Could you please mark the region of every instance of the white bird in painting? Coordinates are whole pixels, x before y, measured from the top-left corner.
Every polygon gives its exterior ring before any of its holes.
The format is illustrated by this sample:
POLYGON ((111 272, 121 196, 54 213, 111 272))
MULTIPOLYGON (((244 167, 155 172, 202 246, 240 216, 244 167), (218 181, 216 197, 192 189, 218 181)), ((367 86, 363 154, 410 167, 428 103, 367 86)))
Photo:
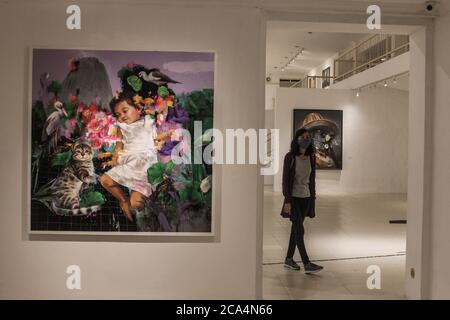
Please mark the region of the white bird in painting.
POLYGON ((159 86, 164 85, 168 83, 181 83, 175 80, 174 80, 160 71, 161 70, 154 68, 156 69, 151 69, 148 74, 144 71, 139 72, 139 77, 148 82, 154 83, 155 84, 159 86))
POLYGON ((56 148, 59 136, 59 132, 60 120, 63 116, 67 117, 68 115, 61 102, 57 101, 53 104, 56 110, 49 115, 44 125, 42 136, 42 141, 49 139, 49 151, 55 150, 56 148))

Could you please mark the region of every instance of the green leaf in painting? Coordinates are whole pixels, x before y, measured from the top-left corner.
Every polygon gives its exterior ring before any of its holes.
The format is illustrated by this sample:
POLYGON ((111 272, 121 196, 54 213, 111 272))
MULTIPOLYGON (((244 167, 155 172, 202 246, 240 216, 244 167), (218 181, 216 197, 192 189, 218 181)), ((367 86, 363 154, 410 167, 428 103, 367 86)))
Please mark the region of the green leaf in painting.
POLYGON ((63 106, 67 113, 67 117, 68 119, 72 118, 76 116, 76 111, 74 107, 75 106, 70 103, 64 103, 63 106))
POLYGON ((135 75, 132 75, 127 78, 127 82, 132 88, 135 92, 137 92, 141 90, 142 86, 142 81, 139 77, 135 75))
POLYGON ((80 197, 80 206, 81 208, 99 205, 103 205, 105 203, 105 199, 103 195, 99 192, 97 191, 93 191, 89 190, 88 192, 84 192, 80 197))
POLYGON ((168 88, 164 86, 160 86, 159 88, 158 86, 158 93, 157 91, 158 96, 162 97, 163 98, 167 97, 170 94, 168 88))
POLYGON ((170 175, 171 174, 175 164, 172 160, 170 161, 169 162, 165 164, 165 170, 164 170, 167 175, 170 175))
POLYGON ((151 185, 156 185, 162 182, 163 180, 163 178, 164 168, 162 163, 159 162, 155 164, 148 168, 147 173, 149 183, 153 184, 151 185))
POLYGON ((62 88, 61 84, 57 81, 52 81, 48 87, 47 86, 47 91, 50 92, 54 93, 56 95, 60 92, 62 88))
POLYGON ((69 150, 70 151, 61 152, 54 154, 51 161, 52 166, 67 166, 70 161, 72 156, 72 152, 69 150))

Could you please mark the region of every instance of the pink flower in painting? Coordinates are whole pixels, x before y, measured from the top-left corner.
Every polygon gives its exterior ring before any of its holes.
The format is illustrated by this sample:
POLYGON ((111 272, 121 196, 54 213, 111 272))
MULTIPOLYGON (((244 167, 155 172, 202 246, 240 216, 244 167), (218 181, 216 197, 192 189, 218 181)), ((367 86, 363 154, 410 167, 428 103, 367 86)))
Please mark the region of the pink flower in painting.
POLYGON ((182 136, 180 132, 178 131, 174 131, 171 136, 171 141, 178 141, 182 140, 182 136))
POLYGON ((159 131, 166 132, 171 130, 175 131, 177 129, 182 128, 182 125, 178 123, 175 123, 165 122, 161 124, 159 128, 161 130, 159 131))
POLYGON ((167 113, 167 107, 168 109, 167 101, 166 101, 162 98, 158 96, 157 100, 156 98, 155 107, 156 111, 157 111, 161 113, 167 113))
POLYGON ((190 153, 190 147, 188 143, 185 139, 181 139, 177 146, 177 147, 180 152, 181 156, 186 155, 190 153))
POLYGON ((158 114, 157 117, 157 124, 160 126, 164 123, 165 119, 164 115, 162 114, 158 114))
POLYGON ((117 136, 108 135, 110 136, 106 136, 102 138, 103 144, 106 148, 108 148, 114 143, 118 141, 118 140, 117 136))
POLYGON ((94 150, 97 150, 104 146, 107 148, 113 143, 117 141, 117 136, 112 134, 115 131, 114 128, 116 120, 112 115, 108 115, 103 112, 97 111, 87 125, 87 131, 86 136, 94 150))
POLYGON ((166 163, 170 161, 171 159, 171 155, 160 155, 160 160, 162 163, 166 163))
POLYGON ((101 121, 95 118, 94 118, 88 123, 87 128, 89 132, 94 132, 98 131, 101 125, 101 121))
POLYGON ((65 137, 67 139, 71 139, 71 137, 75 129, 77 122, 75 118, 73 118, 65 121, 65 123, 64 127, 60 127, 60 135, 65 137))
POLYGON ((82 102, 79 102, 78 105, 77 109, 77 113, 82 113, 84 109, 84 106, 82 102))
POLYGON ((93 138, 95 139, 90 140, 90 143, 93 149, 96 150, 100 149, 102 145, 102 141, 98 138, 93 138))

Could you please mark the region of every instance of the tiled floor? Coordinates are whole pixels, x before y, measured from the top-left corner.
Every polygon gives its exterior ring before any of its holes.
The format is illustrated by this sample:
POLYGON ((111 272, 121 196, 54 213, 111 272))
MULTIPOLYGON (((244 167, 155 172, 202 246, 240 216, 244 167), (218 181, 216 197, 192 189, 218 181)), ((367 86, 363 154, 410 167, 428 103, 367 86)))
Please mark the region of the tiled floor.
MULTIPOLYGON (((310 258, 325 267, 323 271, 315 275, 306 275, 300 272, 284 268, 282 264, 286 253, 290 232, 290 221, 279 216, 282 200, 281 195, 266 189, 265 194, 264 219, 263 298, 268 299, 404 299, 404 284, 406 224, 389 224, 389 220, 397 220, 406 219, 406 194, 335 195, 319 195, 317 201, 316 218, 305 220, 305 240, 310 258), (371 265, 380 266, 381 276, 381 289, 368 290, 366 283, 369 275, 366 268, 371 265)), ((300 258, 297 250, 294 258, 297 262, 300 258)))

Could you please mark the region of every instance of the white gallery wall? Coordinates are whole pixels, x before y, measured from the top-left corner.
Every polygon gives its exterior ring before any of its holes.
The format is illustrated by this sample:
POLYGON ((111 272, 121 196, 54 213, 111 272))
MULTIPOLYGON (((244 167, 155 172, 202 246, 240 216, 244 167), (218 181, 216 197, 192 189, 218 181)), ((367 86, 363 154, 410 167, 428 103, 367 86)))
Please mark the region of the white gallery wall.
POLYGON ((261 297, 262 214, 262 194, 263 180, 256 165, 230 165, 221 167, 221 178, 215 186, 219 205, 217 238, 212 242, 186 238, 153 240, 149 243, 130 238, 92 237, 85 238, 55 237, 44 240, 30 240, 26 232, 27 121, 29 81, 29 47, 34 46, 57 48, 75 48, 176 51, 216 51, 215 98, 215 128, 264 128, 264 26, 261 11, 253 7, 237 8, 161 5, 150 5, 140 1, 115 1, 107 4, 103 1, 79 1, 82 12, 82 29, 77 31, 66 30, 66 1, 0 1, 0 38, 3 44, 0 54, 0 65, 3 75, 0 79, 1 107, 9 115, 0 117, 2 144, 1 171, 3 181, 0 210, 0 298, 64 298, 209 299, 249 299, 261 297), (66 267, 77 264, 81 269, 81 290, 67 290, 66 285, 66 267))
POLYGON ((434 73, 433 89, 433 106, 431 120, 432 138, 431 170, 431 212, 428 223, 424 228, 429 236, 429 241, 424 249, 429 255, 425 262, 429 264, 427 271, 428 279, 425 279, 426 289, 425 295, 430 298, 437 299, 450 299, 450 278, 448 272, 450 268, 450 238, 449 234, 450 220, 450 165, 450 147, 449 143, 450 131, 449 121, 450 117, 450 60, 448 52, 450 52, 450 39, 449 35, 450 25, 450 13, 436 20, 434 31, 434 65, 431 65, 434 73))
MULTIPOLYGON (((317 194, 326 193, 406 193, 407 187, 408 109, 408 91, 380 87, 365 90, 357 98, 353 90, 279 88, 277 94, 277 102, 275 112, 275 128, 280 129, 280 164, 282 164, 284 155, 289 149, 293 129, 293 109, 320 109, 343 110, 343 170, 317 171, 317 194)), ((274 191, 281 191, 282 167, 274 179, 274 191)))

